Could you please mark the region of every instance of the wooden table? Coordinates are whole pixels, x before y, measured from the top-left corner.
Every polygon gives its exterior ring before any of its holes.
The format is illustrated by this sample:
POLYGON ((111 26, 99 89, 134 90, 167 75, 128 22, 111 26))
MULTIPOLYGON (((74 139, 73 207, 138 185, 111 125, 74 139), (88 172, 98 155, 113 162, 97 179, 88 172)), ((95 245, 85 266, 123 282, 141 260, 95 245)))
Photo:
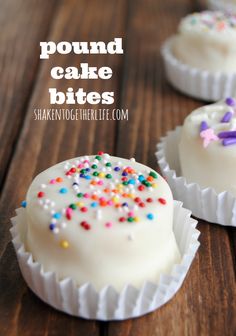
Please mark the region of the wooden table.
POLYGON ((160 46, 167 37, 175 32, 180 18, 190 12, 200 9, 203 5, 196 1, 186 0, 98 0, 0 0, 0 79, 1 83, 0 96, 0 160, 1 164, 0 175, 1 190, 0 215, 0 335, 66 335, 95 336, 100 335, 115 336, 196 335, 232 335, 236 333, 236 320, 235 255, 236 239, 235 230, 199 221, 198 227, 201 232, 201 246, 189 272, 184 284, 172 301, 153 313, 143 317, 122 322, 108 322, 89 321, 68 316, 53 309, 46 305, 29 290, 21 276, 9 232, 10 225, 9 219, 24 198, 28 187, 35 175, 50 166, 65 159, 102 150, 111 154, 128 158, 132 157, 156 169, 157 165, 154 154, 156 144, 161 136, 183 122, 186 115, 203 103, 180 94, 167 84, 160 54, 160 46), (85 91, 115 91, 115 102, 113 108, 129 109, 129 121, 34 121, 33 108, 51 108, 49 102, 48 87, 55 87, 65 92, 69 85, 75 88, 83 87, 85 91), (124 37, 124 55, 54 55, 48 60, 39 60, 39 41, 109 41, 115 37, 124 37), (50 76, 50 68, 55 65, 68 66, 77 66, 82 62, 87 62, 94 66, 110 66, 114 73, 111 80, 70 80, 52 80, 50 76))

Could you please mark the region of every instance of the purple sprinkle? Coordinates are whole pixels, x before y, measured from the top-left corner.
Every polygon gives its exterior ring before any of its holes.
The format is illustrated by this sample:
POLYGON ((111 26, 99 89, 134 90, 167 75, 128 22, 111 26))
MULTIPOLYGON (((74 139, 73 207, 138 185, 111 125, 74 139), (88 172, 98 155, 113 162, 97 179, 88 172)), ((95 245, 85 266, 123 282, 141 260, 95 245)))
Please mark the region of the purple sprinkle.
POLYGON ((200 125, 200 133, 205 130, 209 128, 208 124, 204 121, 202 121, 200 125))
POLYGON ((220 132, 218 135, 218 136, 220 139, 229 138, 236 138, 236 131, 223 131, 225 132, 220 132))
POLYGON ((226 112, 221 120, 222 123, 228 123, 231 119, 233 115, 233 113, 229 111, 227 112, 226 112))
POLYGON ((236 138, 226 138, 228 139, 224 139, 222 142, 223 146, 227 146, 236 144, 236 138))
POLYGON ((225 103, 229 106, 235 106, 235 100, 234 99, 229 97, 230 98, 226 98, 225 103))

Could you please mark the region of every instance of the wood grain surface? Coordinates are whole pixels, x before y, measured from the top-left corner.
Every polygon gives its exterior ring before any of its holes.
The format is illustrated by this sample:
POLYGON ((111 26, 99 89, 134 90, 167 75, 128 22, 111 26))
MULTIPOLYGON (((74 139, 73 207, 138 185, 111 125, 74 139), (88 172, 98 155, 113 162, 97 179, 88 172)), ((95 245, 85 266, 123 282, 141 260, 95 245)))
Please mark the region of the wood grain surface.
POLYGON ((9 219, 24 198, 29 185, 36 174, 57 162, 79 155, 92 154, 101 149, 111 154, 128 158, 132 157, 158 170, 154 154, 156 145, 162 135, 181 124, 188 113, 202 104, 175 91, 166 82, 160 51, 161 45, 166 38, 175 32, 180 18, 190 12, 204 8, 204 2, 187 0, 99 0, 0 0, 0 84, 0 163, 0 331, 0 335, 34 335, 125 336, 194 335, 236 335, 236 311, 235 260, 236 238, 235 229, 220 226, 199 221, 198 228, 201 232, 201 245, 183 286, 171 301, 156 311, 140 318, 119 322, 107 322, 89 321, 68 316, 51 308, 35 296, 27 287, 21 276, 9 232, 10 224, 9 219), (50 108, 48 92, 48 87, 55 87, 65 92, 68 86, 76 88, 81 86, 86 91, 115 91, 115 102, 111 108, 129 109, 129 121, 34 121, 33 108, 50 108), (124 55, 64 55, 52 55, 49 60, 39 60, 39 41, 109 41, 115 37, 124 37, 124 55), (50 70, 52 66, 77 66, 83 61, 95 66, 110 66, 114 74, 110 80, 57 81, 50 78, 50 70))

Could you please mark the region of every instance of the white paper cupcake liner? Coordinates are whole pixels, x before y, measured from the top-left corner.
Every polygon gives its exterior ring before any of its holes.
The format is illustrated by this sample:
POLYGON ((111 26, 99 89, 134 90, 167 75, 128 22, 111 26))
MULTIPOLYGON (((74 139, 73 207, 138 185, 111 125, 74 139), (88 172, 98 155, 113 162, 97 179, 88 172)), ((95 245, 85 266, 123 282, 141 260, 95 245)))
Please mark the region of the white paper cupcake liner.
POLYGON ((196 229, 197 221, 190 217, 190 211, 182 208, 182 203, 174 201, 174 223, 173 228, 176 239, 181 255, 181 263, 173 265, 172 271, 170 275, 161 275, 158 284, 147 282, 139 290, 128 284, 119 294, 112 286, 107 286, 97 293, 92 284, 87 283, 80 287, 76 286, 72 279, 68 278, 61 281, 57 280, 55 273, 51 272, 44 272, 42 265, 34 261, 31 254, 25 250, 24 242, 26 226, 25 209, 21 208, 16 210, 16 217, 11 219, 13 226, 11 230, 14 245, 22 274, 26 282, 33 292, 45 302, 57 309, 71 315, 82 317, 87 319, 108 320, 120 320, 137 317, 153 311, 161 306, 171 299, 181 286, 200 244, 198 238, 200 232, 196 229))
POLYGON ((231 1, 219 0, 208 0, 208 7, 210 10, 223 11, 230 13, 236 13, 236 6, 235 4, 230 2, 231 1))
POLYGON ((223 73, 219 72, 215 73, 202 70, 191 67, 190 66, 179 61, 172 53, 171 48, 173 38, 169 38, 162 47, 161 52, 163 57, 168 81, 177 89, 183 93, 192 97, 203 100, 208 101, 215 101, 232 96, 236 95, 236 73, 228 74, 223 73))
POLYGON ((156 154, 160 168, 164 177, 165 177, 173 193, 175 199, 181 201, 185 207, 191 210, 194 216, 205 220, 214 223, 229 226, 236 226, 236 198, 228 192, 217 193, 213 188, 202 188, 196 183, 187 183, 186 179, 181 175, 180 162, 179 163, 178 147, 180 139, 181 129, 183 127, 178 127, 173 131, 168 132, 166 137, 161 138, 161 142, 157 146, 157 150, 156 154))

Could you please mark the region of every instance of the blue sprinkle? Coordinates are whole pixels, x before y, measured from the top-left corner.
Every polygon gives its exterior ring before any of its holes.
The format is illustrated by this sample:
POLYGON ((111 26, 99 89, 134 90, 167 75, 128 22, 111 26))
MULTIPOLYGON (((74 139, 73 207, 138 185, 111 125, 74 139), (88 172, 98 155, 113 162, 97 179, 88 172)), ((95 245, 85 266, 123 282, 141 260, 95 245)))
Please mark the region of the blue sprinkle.
POLYGON ((148 213, 150 214, 147 214, 147 218, 150 220, 153 220, 154 219, 154 215, 152 213, 148 213))
POLYGON ((81 173, 80 172, 80 177, 83 178, 87 177, 86 176, 85 174, 81 173))
POLYGON ((96 202, 92 202, 91 205, 91 207, 97 207, 98 205, 98 203, 96 202))
POLYGON ((86 175, 85 178, 85 179, 90 180, 91 178, 91 176, 90 175, 86 175))
POLYGON ((53 218, 58 219, 62 218, 61 217, 61 213, 55 213, 53 216, 53 218))
POLYGON ((24 208, 26 208, 27 204, 28 203, 24 200, 23 202, 22 200, 21 206, 24 208))
POLYGON ((119 167, 115 167, 114 170, 115 171, 120 171, 120 168, 119 167))
POLYGON ((86 172, 89 172, 90 170, 90 168, 86 168, 86 172))
POLYGON ((146 178, 142 175, 138 175, 140 176, 138 178, 140 182, 144 181, 145 179, 146 178))
POLYGON ((134 179, 130 179, 128 182, 128 184, 130 184, 134 185, 135 184, 135 180, 134 179))
POLYGON ((73 186, 78 186, 79 184, 75 182, 74 181, 73 186))
POLYGON ((59 192, 63 194, 64 194, 68 192, 68 189, 66 188, 61 188, 59 192))
POLYGON ((56 224, 51 223, 49 226, 49 228, 52 232, 54 230, 56 226, 54 225, 56 224))
POLYGON ((127 204, 129 203, 126 202, 122 203, 123 208, 124 207, 129 205, 127 204))
POLYGON ((123 172, 122 175, 123 176, 128 176, 128 173, 127 172, 123 172))

